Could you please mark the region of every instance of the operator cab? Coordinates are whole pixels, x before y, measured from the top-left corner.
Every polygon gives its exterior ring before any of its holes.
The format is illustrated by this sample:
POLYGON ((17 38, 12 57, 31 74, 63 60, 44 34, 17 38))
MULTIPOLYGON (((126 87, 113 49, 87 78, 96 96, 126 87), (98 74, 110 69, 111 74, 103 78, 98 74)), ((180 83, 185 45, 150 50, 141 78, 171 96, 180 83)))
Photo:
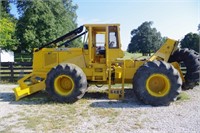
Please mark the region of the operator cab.
POLYGON ((90 63, 96 63, 105 64, 110 60, 116 60, 116 58, 122 58, 124 55, 122 50, 121 49, 120 37, 119 28, 119 24, 92 24, 94 25, 87 24, 89 25, 85 25, 85 27, 88 32, 85 36, 84 39, 85 40, 84 45, 85 43, 84 48, 85 54, 89 56, 88 59, 90 63))

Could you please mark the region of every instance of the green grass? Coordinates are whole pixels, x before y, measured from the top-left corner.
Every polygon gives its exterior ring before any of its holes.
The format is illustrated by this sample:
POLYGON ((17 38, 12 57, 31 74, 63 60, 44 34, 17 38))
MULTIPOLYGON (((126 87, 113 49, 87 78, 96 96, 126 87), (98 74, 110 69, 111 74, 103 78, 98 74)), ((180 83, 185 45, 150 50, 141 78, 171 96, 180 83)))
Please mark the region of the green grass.
MULTIPOLYGON (((115 84, 110 86, 112 87, 110 88, 115 87, 117 88, 117 87, 121 88, 122 86, 122 84, 115 84)), ((127 88, 132 88, 132 84, 124 84, 124 87, 127 88)))
POLYGON ((124 50, 124 55, 126 55, 122 58, 125 59, 140 59, 149 58, 149 56, 143 56, 142 53, 129 53, 125 51, 124 50))
POLYGON ((15 62, 31 62, 32 60, 32 56, 33 56, 31 52, 31 54, 23 53, 15 53, 14 57, 15 59, 14 58, 15 62))
POLYGON ((190 98, 190 97, 186 92, 182 92, 178 95, 177 100, 182 101, 189 100, 190 98))
POLYGON ((65 127, 72 123, 75 125, 79 122, 74 115, 77 114, 79 108, 83 107, 81 106, 67 104, 51 103, 47 103, 45 104, 39 105, 35 106, 35 105, 32 106, 27 106, 27 110, 26 109, 22 110, 27 112, 25 113, 18 113, 20 123, 26 128, 31 130, 40 128, 40 130, 45 132, 46 131, 58 129, 67 128, 65 127), (34 111, 37 106, 40 106, 40 108, 38 111, 34 111), (29 110, 28 108, 29 107, 29 110), (33 109, 30 109, 31 108, 33 109))
POLYGON ((32 54, 22 53, 15 53, 15 57, 18 58, 32 58, 32 54))

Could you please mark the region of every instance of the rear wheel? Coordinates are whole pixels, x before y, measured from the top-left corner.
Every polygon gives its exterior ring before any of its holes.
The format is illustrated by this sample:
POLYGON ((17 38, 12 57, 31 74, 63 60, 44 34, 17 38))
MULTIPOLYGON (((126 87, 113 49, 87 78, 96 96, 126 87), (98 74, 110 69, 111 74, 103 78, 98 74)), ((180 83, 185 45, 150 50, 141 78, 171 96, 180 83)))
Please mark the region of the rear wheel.
POLYGON ((136 96, 146 104, 149 104, 155 106, 168 105, 171 103, 170 102, 174 101, 181 90, 182 81, 180 77, 179 72, 171 65, 162 61, 155 61, 151 62, 146 63, 138 69, 134 76, 133 81, 133 88, 136 94, 136 96))
POLYGON ((86 91, 87 87, 87 80, 85 75, 83 71, 77 66, 73 64, 61 64, 56 67, 51 69, 52 70, 48 73, 46 81, 46 90, 50 96, 51 97, 55 100, 59 102, 64 102, 71 103, 75 102, 79 99, 82 98, 86 91))
POLYGON ((200 80, 200 76, 199 78, 200 72, 200 54, 193 50, 186 48, 182 49, 179 49, 175 51, 173 55, 170 56, 169 62, 183 62, 186 67, 186 71, 187 71, 184 78, 185 78, 185 83, 183 85, 183 89, 193 89, 193 88, 200 80))

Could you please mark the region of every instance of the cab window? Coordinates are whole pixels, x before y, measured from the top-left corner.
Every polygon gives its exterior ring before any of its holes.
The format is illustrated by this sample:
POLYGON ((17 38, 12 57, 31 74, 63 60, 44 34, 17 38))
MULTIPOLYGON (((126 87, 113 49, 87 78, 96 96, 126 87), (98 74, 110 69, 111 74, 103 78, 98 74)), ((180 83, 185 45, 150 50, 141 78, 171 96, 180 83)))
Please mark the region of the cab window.
POLYGON ((109 48, 118 48, 119 47, 118 43, 118 39, 117 36, 118 38, 117 31, 117 27, 115 26, 110 26, 109 29, 109 48))

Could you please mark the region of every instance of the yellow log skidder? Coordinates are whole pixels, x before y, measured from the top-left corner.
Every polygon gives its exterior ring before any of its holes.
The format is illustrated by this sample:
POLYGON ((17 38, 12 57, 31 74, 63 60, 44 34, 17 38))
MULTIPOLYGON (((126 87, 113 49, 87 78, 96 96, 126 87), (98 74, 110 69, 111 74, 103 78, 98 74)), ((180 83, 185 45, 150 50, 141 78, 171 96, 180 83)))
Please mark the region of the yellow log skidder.
POLYGON ((18 100, 24 97, 39 91, 44 90, 55 100, 59 102, 73 103, 82 98, 87 90, 88 85, 95 84, 108 84, 108 95, 109 99, 124 99, 124 84, 132 84, 136 95, 140 99, 146 104, 157 106, 162 105, 168 105, 175 100, 182 87, 187 88, 193 88, 199 79, 199 59, 197 62, 195 58, 199 58, 199 54, 196 56, 189 59, 190 60, 189 64, 196 61, 197 67, 193 69, 189 66, 187 61, 184 60, 187 56, 196 54, 195 52, 191 52, 187 49, 181 51, 178 47, 178 42, 169 38, 155 54, 148 59, 139 60, 123 59, 124 54, 121 49, 120 32, 120 24, 86 24, 76 29, 41 47, 34 49, 33 58, 33 69, 32 73, 24 77, 18 81, 20 87, 14 88, 16 100, 18 100), (83 48, 67 48, 67 44, 81 36, 84 36, 83 48), (189 71, 184 78, 183 75, 178 64, 181 60, 184 62, 189 71), (121 88, 112 88, 111 84, 121 84, 121 88), (48 48, 46 47, 53 44, 58 46, 54 48, 48 48))

